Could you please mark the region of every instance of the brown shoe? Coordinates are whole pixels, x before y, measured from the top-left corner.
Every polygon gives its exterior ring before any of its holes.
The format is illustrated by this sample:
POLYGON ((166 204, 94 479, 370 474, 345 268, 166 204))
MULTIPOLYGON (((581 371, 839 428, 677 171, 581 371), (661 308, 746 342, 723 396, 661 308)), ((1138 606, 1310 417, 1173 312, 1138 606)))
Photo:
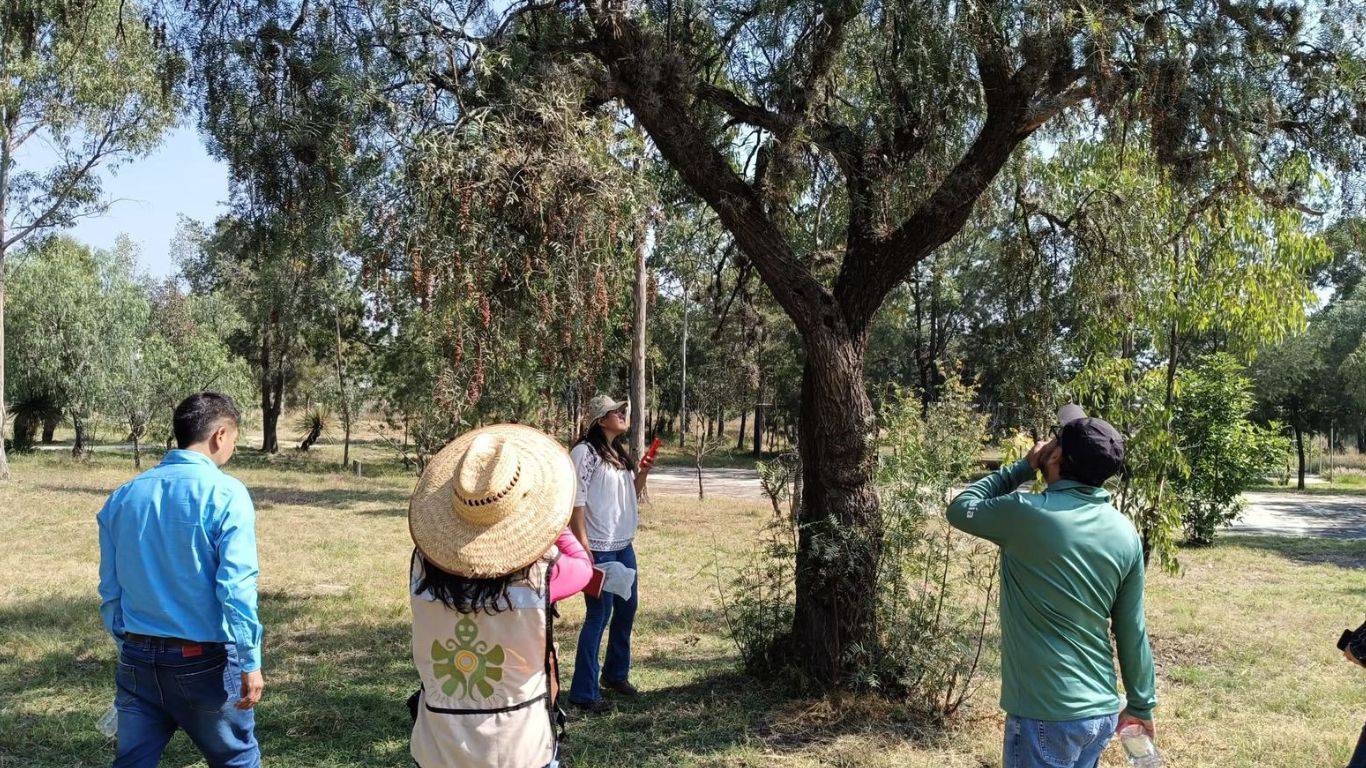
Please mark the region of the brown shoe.
POLYGON ((624 696, 635 696, 639 694, 639 690, 627 680, 615 681, 611 681, 604 678, 600 680, 601 687, 607 689, 624 696))

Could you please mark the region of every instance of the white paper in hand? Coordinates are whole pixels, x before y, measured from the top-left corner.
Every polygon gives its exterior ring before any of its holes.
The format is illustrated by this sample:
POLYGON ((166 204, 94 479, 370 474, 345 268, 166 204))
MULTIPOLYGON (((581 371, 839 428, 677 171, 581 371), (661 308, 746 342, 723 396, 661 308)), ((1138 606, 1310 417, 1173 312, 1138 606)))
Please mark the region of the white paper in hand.
POLYGON ((598 564, 595 567, 603 572, 604 576, 602 588, 602 592, 609 592, 629 600, 637 572, 619 562, 612 561, 598 564))

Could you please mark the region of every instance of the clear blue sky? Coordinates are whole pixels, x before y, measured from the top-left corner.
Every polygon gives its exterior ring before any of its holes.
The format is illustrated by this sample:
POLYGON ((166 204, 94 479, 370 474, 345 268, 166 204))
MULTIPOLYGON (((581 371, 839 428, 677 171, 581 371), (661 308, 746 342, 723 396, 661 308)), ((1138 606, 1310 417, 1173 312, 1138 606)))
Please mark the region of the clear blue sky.
POLYGON ((67 233, 97 248, 111 248, 119 234, 127 234, 140 247, 139 264, 141 271, 157 277, 173 274, 176 269, 170 258, 169 249, 180 215, 209 222, 221 212, 228 196, 227 167, 209 156, 192 124, 171 131, 156 151, 146 157, 125 162, 112 176, 107 171, 101 175, 105 195, 115 202, 104 215, 82 219, 67 233))

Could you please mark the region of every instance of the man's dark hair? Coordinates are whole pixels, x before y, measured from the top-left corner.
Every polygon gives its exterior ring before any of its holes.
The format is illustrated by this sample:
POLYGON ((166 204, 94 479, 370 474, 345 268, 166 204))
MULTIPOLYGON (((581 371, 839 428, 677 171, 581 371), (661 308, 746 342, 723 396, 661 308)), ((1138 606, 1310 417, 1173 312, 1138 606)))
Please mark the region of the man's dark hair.
POLYGON ((204 391, 189 396, 176 407, 173 418, 173 433, 178 447, 183 449, 207 439, 218 426, 225 420, 231 421, 234 425, 240 425, 241 413, 232 399, 227 395, 210 391, 204 391))

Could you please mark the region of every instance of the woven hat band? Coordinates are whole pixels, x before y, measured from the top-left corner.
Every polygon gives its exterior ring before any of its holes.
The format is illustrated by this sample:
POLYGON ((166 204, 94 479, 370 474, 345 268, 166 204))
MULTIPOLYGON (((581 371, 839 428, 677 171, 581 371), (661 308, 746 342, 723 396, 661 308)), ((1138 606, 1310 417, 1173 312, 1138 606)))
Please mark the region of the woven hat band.
POLYGON ((508 516, 514 509, 521 496, 522 464, 517 447, 499 435, 481 435, 471 445, 460 461, 454 476, 453 503, 455 513, 470 524, 482 527, 490 526, 508 516))

